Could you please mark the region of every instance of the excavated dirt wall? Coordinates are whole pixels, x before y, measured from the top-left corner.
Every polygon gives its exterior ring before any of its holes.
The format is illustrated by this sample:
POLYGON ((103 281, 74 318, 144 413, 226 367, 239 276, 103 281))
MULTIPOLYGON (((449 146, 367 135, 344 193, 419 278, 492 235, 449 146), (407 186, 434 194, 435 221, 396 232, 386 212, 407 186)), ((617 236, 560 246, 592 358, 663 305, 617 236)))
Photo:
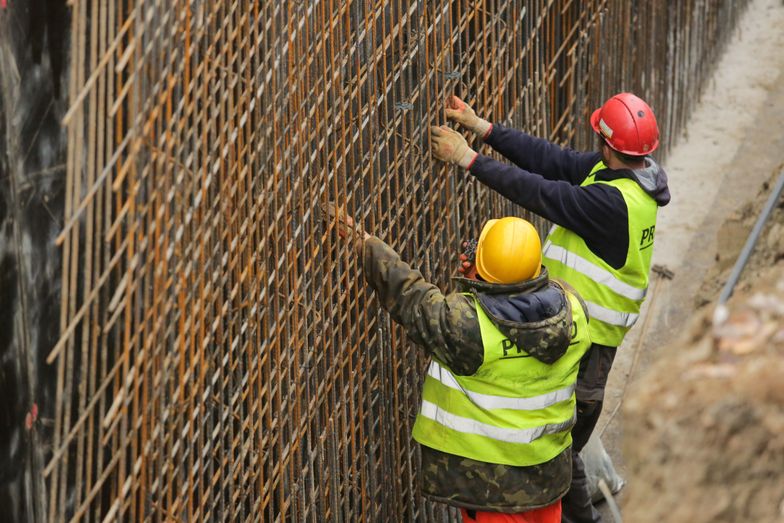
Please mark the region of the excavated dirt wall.
MULTIPOLYGON (((784 214, 784 201, 775 208, 729 304, 729 318, 722 325, 712 325, 713 308, 721 285, 726 281, 731 266, 718 262, 714 274, 708 275, 699 300, 705 307, 692 320, 688 333, 670 346, 661 350, 650 370, 632 387, 624 408, 624 456, 627 462, 629 486, 624 502, 624 518, 641 523, 662 521, 721 522, 751 521, 784 522, 784 406, 784 348, 784 232, 781 227, 784 214)), ((737 255, 771 189, 767 182, 757 198, 737 211, 721 229, 720 235, 733 235, 720 244, 722 259, 737 255)))

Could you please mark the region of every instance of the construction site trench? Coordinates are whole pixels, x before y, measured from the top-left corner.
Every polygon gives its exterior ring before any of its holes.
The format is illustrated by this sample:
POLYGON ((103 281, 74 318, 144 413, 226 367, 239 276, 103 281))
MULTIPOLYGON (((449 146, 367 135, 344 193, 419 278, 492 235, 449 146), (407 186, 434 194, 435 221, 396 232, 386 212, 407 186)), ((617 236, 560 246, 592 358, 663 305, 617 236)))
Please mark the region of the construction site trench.
POLYGON ((784 159, 780 122, 784 120, 784 6, 774 0, 670 1, 573 0, 304 1, 0 0, 0 394, 8 400, 0 408, 0 521, 459 521, 459 512, 425 500, 416 488, 420 454, 410 436, 427 359, 391 320, 364 285, 354 247, 319 210, 333 200, 446 290, 463 239, 475 237, 486 219, 512 214, 529 218, 544 236, 550 225, 430 156, 428 128, 445 123, 442 104, 450 93, 464 97, 484 117, 576 149, 596 148, 587 118, 609 95, 626 90, 642 96, 655 109, 663 140, 659 157, 669 172, 674 202, 660 213, 654 261, 675 275, 658 287, 615 364, 600 428, 605 445, 627 485, 617 496, 626 521, 782 521, 781 381, 773 380, 781 363, 782 209, 776 209, 733 299, 724 331, 709 323, 713 302, 784 159), (693 463, 692 476, 679 472, 683 462, 693 463))

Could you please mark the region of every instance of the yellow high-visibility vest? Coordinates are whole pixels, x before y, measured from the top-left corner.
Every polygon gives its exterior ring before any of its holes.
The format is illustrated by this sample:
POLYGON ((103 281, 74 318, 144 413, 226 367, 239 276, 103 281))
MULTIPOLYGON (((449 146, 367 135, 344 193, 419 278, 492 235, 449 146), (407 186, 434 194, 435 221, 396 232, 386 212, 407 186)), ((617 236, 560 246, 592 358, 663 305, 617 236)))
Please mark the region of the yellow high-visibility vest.
POLYGON ((585 186, 596 183, 602 183, 618 188, 627 206, 629 242, 625 264, 618 269, 613 268, 591 251, 581 237, 570 230, 556 225, 547 237, 543 251, 543 262, 552 278, 562 279, 572 286, 585 301, 591 321, 589 325, 592 342, 613 347, 620 345, 626 333, 636 321, 647 291, 653 246, 658 204, 632 179, 624 178, 608 181, 596 181, 595 173, 607 167, 600 161, 580 186, 585 186))
POLYGON ((432 359, 423 388, 421 409, 413 429, 413 437, 419 443, 443 452, 484 462, 518 466, 533 466, 552 460, 571 445, 571 429, 575 420, 575 386, 580 359, 590 346, 586 316, 578 300, 567 292, 572 312, 572 340, 565 354, 552 364, 546 364, 527 354, 524 347, 517 347, 493 323, 475 298, 484 350, 483 363, 474 375, 468 376, 455 375, 444 363, 432 359))

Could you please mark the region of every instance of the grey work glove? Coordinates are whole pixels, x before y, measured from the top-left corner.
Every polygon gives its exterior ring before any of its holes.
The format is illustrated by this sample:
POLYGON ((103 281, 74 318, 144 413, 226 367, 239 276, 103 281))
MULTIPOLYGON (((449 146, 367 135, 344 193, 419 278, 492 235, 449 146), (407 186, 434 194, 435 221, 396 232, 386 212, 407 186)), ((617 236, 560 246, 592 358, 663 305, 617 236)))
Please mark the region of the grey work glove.
POLYGON ((444 125, 439 127, 431 127, 431 152, 436 159, 449 163, 459 165, 464 168, 468 168, 478 154, 474 150, 469 147, 467 142, 461 134, 444 125))
POLYGON ((447 119, 451 120, 459 124, 465 128, 484 138, 491 129, 491 123, 477 116, 474 110, 462 100, 453 94, 447 98, 445 105, 445 112, 447 119))

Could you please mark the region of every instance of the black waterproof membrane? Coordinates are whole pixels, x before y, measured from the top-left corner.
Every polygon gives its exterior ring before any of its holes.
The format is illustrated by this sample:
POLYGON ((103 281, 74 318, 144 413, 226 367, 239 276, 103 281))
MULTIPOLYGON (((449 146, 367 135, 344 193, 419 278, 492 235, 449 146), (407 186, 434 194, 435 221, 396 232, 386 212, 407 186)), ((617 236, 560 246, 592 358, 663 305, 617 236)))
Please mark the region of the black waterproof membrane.
POLYGON ((67 136, 60 123, 66 108, 66 81, 69 17, 64 0, 0 0, 0 399, 0 521, 44 521, 44 482, 42 472, 52 429, 56 383, 55 368, 44 363, 46 356, 58 337, 60 316, 61 251, 53 242, 62 226, 67 136))

